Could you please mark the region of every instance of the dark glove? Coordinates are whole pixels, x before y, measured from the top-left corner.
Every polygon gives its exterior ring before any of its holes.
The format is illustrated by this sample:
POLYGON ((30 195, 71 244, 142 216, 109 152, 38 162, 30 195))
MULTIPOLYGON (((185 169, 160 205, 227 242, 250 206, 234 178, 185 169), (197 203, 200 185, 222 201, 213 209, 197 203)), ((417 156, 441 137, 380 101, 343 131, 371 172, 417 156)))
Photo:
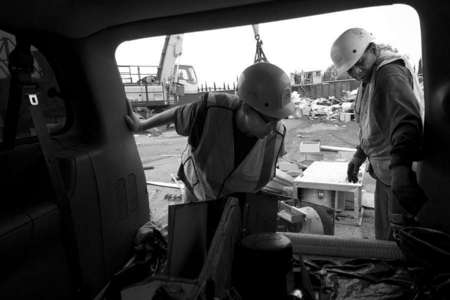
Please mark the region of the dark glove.
POLYGON ((416 216, 419 211, 424 204, 427 200, 427 199, 423 191, 418 184, 416 178, 415 172, 412 171, 410 167, 403 165, 399 165, 391 168, 391 188, 393 196, 403 209, 412 216, 416 216))
POLYGON ((372 178, 377 179, 379 178, 377 178, 371 163, 370 162, 367 164, 367 168, 366 170, 370 175, 372 178))
POLYGON ((354 155, 351 161, 349 162, 347 170, 347 180, 354 183, 358 182, 358 175, 360 167, 364 162, 365 161, 365 157, 362 157, 358 155, 354 155))

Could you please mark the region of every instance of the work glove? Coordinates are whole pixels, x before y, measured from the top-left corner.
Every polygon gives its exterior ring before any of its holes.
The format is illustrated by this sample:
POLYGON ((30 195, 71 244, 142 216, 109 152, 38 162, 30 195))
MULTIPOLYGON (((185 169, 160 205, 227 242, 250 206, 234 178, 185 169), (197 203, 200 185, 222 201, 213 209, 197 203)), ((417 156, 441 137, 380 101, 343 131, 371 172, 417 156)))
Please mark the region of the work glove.
POLYGON ((416 216, 419 211, 427 200, 427 198, 420 186, 418 185, 415 172, 412 171, 411 168, 405 165, 399 165, 391 168, 391 190, 394 198, 407 213, 412 217, 416 216))
POLYGON ((127 107, 127 115, 125 115, 125 121, 127 126, 132 132, 136 133, 141 131, 142 129, 141 121, 140 121, 138 117, 133 111, 131 105, 128 100, 126 101, 127 107))
POLYGON ((350 182, 357 183, 358 181, 358 175, 360 167, 364 162, 365 160, 365 156, 355 155, 357 154, 355 154, 350 162, 349 162, 347 170, 347 180, 350 182))

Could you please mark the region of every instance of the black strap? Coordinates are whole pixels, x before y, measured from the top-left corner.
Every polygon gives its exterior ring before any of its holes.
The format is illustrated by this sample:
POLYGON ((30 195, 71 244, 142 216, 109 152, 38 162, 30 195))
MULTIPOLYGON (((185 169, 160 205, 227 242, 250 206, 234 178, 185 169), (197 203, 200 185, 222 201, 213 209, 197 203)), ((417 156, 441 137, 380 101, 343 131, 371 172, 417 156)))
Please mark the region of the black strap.
POLYGON ((197 147, 200 141, 202 135, 204 124, 206 119, 207 107, 207 102, 209 95, 208 91, 206 93, 201 96, 201 98, 198 110, 196 115, 196 119, 195 120, 188 138, 188 142, 194 150, 197 147))
POLYGON ((56 198, 56 203, 61 213, 62 241, 65 249, 72 278, 77 294, 80 295, 81 289, 81 270, 79 262, 78 249, 75 237, 74 226, 71 213, 70 202, 65 189, 64 183, 58 163, 55 154, 54 144, 51 140, 46 124, 45 120, 40 108, 39 89, 38 85, 34 83, 31 76, 33 68, 33 58, 30 49, 30 44, 26 41, 18 39, 17 48, 10 54, 15 56, 19 59, 10 61, 11 81, 10 94, 8 106, 12 103, 18 102, 17 106, 24 105, 28 106, 33 122, 34 126, 48 170, 51 182, 53 186, 56 198), (18 98, 12 98, 13 96, 18 98))
POLYGON ((21 106, 21 101, 22 97, 21 92, 21 85, 28 84, 31 82, 31 74, 33 71, 33 58, 31 55, 27 55, 27 51, 29 52, 29 45, 27 50, 27 46, 28 42, 18 42, 13 51, 9 54, 8 61, 8 67, 11 75, 10 82, 9 96, 6 115, 3 143, 3 147, 7 149, 13 149, 15 142, 21 106))

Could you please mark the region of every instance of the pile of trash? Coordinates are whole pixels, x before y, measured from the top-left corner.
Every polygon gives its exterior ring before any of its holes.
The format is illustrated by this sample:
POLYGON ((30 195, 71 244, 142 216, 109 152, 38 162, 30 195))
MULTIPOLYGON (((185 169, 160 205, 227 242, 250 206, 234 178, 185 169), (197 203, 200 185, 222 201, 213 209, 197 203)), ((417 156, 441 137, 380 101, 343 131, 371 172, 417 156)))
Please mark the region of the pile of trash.
POLYGON ((357 90, 345 92, 343 98, 337 98, 333 96, 326 98, 321 98, 313 99, 305 97, 301 97, 296 91, 292 92, 291 99, 297 109, 293 118, 309 117, 309 119, 338 120, 347 122, 351 120, 354 112, 354 106, 357 90))

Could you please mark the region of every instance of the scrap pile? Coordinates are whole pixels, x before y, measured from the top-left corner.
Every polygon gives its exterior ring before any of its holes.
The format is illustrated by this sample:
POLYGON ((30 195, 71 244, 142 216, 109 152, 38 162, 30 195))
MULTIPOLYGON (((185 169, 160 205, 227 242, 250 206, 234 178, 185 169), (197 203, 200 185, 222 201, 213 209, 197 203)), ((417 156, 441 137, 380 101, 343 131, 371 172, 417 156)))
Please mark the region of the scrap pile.
POLYGON ((342 98, 337 98, 333 96, 326 98, 321 98, 313 99, 305 97, 301 97, 296 91, 292 92, 292 101, 295 105, 296 109, 295 118, 308 117, 309 119, 338 120, 347 122, 351 120, 352 115, 354 111, 354 105, 357 90, 355 90, 346 92, 342 98))

